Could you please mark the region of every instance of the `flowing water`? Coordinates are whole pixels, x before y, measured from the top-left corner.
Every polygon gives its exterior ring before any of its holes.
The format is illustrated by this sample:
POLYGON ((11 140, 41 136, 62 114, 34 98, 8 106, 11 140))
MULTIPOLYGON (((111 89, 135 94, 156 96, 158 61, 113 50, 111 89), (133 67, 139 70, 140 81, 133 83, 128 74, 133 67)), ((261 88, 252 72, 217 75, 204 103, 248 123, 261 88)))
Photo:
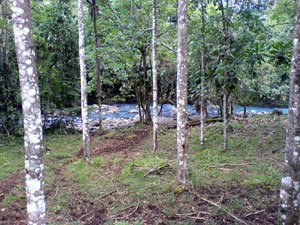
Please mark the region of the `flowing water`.
MULTIPOLYGON (((110 118, 125 118, 127 119, 135 116, 139 113, 138 112, 137 104, 124 103, 120 104, 115 104, 115 106, 117 106, 119 110, 116 112, 109 114, 105 114, 105 111, 102 117, 103 119, 110 118), (129 112, 133 110, 137 111, 135 112, 129 112)), ((177 114, 171 112, 175 112, 175 106, 170 104, 164 104, 160 116, 167 117, 173 117, 177 114)), ((275 108, 248 106, 247 108, 247 112, 257 113, 259 112, 263 112, 268 113, 272 112, 275 108)), ((195 109, 192 105, 188 105, 188 113, 191 117, 191 115, 196 115, 197 113, 195 109)), ((219 110, 215 108, 208 107, 208 112, 213 115, 217 115, 219 114, 219 110)), ((234 111, 237 113, 241 113, 245 109, 241 106, 234 106, 234 111)), ((89 113, 89 118, 98 118, 98 114, 94 112, 89 113)), ((288 108, 276 108, 286 114, 288 113, 288 108)), ((152 112, 153 109, 152 104, 150 107, 152 112)), ((158 109, 159 112, 161 106, 159 104, 158 109)))

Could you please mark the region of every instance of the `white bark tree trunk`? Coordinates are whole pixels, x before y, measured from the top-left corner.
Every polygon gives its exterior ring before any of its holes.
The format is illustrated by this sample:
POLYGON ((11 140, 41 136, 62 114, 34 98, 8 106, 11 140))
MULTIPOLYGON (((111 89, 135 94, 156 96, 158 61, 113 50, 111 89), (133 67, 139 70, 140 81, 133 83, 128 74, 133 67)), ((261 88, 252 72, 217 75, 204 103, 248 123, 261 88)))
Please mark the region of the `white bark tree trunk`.
POLYGON ((10 4, 12 12, 13 28, 18 63, 21 92, 23 116, 24 128, 25 156, 26 186, 27 212, 28 214, 28 224, 33 225, 37 225, 46 224, 46 204, 44 188, 44 171, 43 156, 42 133, 42 125, 40 99, 39 95, 37 69, 36 64, 32 28, 30 2, 29 0, 10 0, 10 4))
POLYGON ((188 0, 178 0, 178 44, 177 67, 177 160, 178 164, 177 175, 177 181, 184 185, 188 183, 188 129, 187 104, 187 85, 188 63, 188 12, 187 14, 188 6, 188 0))
POLYGON ((84 15, 83 4, 83 0, 78 0, 78 18, 79 40, 79 54, 80 66, 81 88, 81 104, 82 120, 82 124, 83 144, 84 156, 86 160, 91 160, 90 146, 89 129, 88 113, 87 100, 87 89, 86 72, 85 51, 84 25, 84 15))
POLYGON ((281 224, 290 225, 298 225, 300 217, 300 169, 300 162, 299 158, 300 154, 300 41, 300 0, 298 4, 296 16, 296 23, 294 36, 293 49, 292 64, 291 73, 290 90, 289 109, 286 140, 285 149, 284 166, 281 184, 280 197, 280 217, 279 219, 281 224))
POLYGON ((158 113, 158 100, 157 73, 157 61, 156 57, 157 53, 157 28, 156 9, 156 0, 152 0, 153 6, 153 31, 152 50, 152 63, 153 83, 153 147, 154 151, 158 151, 158 123, 157 119, 158 113))

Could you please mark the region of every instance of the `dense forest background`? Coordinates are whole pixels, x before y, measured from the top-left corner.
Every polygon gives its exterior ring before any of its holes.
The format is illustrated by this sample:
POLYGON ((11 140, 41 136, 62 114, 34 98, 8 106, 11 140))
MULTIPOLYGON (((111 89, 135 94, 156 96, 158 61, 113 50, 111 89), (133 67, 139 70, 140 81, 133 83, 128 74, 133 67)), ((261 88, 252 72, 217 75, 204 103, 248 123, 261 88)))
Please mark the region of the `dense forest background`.
MULTIPOLYGON (((289 79, 296 1, 285 0, 277 1, 232 1, 222 4, 218 1, 206 1, 192 0, 189 7, 189 103, 195 105, 200 102, 201 69, 201 57, 204 51, 206 62, 204 85, 206 89, 206 97, 208 104, 222 107, 223 94, 225 89, 230 93, 230 102, 241 105, 288 106, 289 79), (229 78, 224 80, 224 70, 226 70, 229 78), (201 43, 205 35, 205 46, 201 43), (203 21, 206 22, 203 30, 203 21)), ((95 55, 99 56, 101 66, 102 94, 101 99, 108 103, 117 102, 146 102, 151 93, 151 50, 152 2, 143 0, 110 0, 92 1, 87 0, 85 6, 85 16, 88 87, 88 104, 97 103, 95 60, 95 55), (93 13, 97 14, 96 20, 97 34, 95 34, 93 13), (96 35, 99 40, 98 47, 96 47, 96 35)), ((78 44, 76 9, 76 2, 69 0, 40 0, 31 2, 34 34, 42 109, 43 113, 65 108, 75 108, 80 106, 80 82, 78 56, 78 44)), ((7 1, 1 2, 0 64, 0 114, 1 122, 4 126, 0 127, 2 133, 22 134, 22 126, 17 124, 21 115, 21 105, 17 66, 13 36, 11 13, 7 1)), ((176 103, 176 57, 177 35, 177 0, 161 0, 157 3, 158 29, 158 48, 157 52, 158 68, 158 89, 159 103, 176 103)))
POLYGON ((35 0, 0 0, 0 192, 0 221, 15 224, 65 224, 73 223, 88 224, 249 224, 299 224, 300 174, 299 156, 300 152, 300 92, 300 1, 282 0, 267 1, 257 0, 145 0, 35 0), (271 113, 245 112, 248 105, 270 107, 289 107, 287 116, 277 108, 271 113), (123 119, 120 107, 110 103, 135 103, 126 112, 133 113, 135 117, 123 119), (158 117, 157 101, 161 105, 168 104, 168 114, 158 117), (110 124, 102 126, 102 115, 115 114, 107 120, 110 124), (234 112, 234 106, 244 106, 244 112, 234 112), (150 107, 153 102, 153 115, 150 107), (80 129, 82 137, 77 134, 80 129), (24 140, 24 146, 19 143, 24 140))

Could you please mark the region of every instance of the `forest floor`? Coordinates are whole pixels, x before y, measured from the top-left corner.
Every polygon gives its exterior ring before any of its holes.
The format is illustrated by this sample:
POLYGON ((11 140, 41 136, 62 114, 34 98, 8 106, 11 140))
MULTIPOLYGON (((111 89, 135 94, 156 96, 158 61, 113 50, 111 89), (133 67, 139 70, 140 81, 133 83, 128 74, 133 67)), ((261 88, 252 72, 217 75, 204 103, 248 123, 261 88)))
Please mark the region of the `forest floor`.
MULTIPOLYGON (((184 189, 175 181, 176 175, 176 130, 160 127, 159 142, 159 151, 155 153, 152 150, 151 126, 138 125, 131 129, 112 131, 105 131, 92 134, 92 146, 93 162, 87 162, 82 159, 81 135, 77 134, 63 135, 57 134, 45 135, 45 143, 47 150, 45 154, 45 183, 47 202, 47 210, 48 224, 87 224, 91 225, 104 224, 124 225, 131 224, 248 224, 277 224, 279 193, 284 147, 286 116, 276 116, 266 115, 246 119, 239 121, 230 121, 229 126, 230 134, 228 151, 223 151, 222 123, 207 124, 206 140, 204 145, 199 146, 199 132, 198 127, 191 127, 190 132, 189 148, 190 182, 184 189)), ((24 149, 21 141, 14 144, 0 143, 0 224, 14 225, 19 224, 26 224, 26 204, 24 182, 24 149)))

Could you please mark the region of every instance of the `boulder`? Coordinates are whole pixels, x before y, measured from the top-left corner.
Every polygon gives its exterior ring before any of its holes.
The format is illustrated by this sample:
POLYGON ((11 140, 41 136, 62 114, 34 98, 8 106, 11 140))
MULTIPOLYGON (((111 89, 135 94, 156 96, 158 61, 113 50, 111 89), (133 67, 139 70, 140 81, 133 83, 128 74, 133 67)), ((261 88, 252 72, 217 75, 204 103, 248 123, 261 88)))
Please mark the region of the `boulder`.
POLYGON ((172 108, 170 111, 171 117, 176 117, 177 113, 177 108, 172 108))
POLYGON ((91 107, 93 111, 98 111, 99 108, 97 104, 93 104, 91 107))
POLYGON ((131 108, 130 113, 138 113, 139 112, 138 109, 132 109, 131 108))
POLYGON ((188 119, 191 121, 200 121, 200 116, 198 115, 192 115, 191 117, 190 115, 188 119))
POLYGON ((109 105, 102 104, 101 106, 102 112, 104 112, 108 110, 109 106, 109 105))
POLYGON ((119 108, 117 106, 113 105, 109 105, 107 111, 115 112, 119 111, 119 108))

